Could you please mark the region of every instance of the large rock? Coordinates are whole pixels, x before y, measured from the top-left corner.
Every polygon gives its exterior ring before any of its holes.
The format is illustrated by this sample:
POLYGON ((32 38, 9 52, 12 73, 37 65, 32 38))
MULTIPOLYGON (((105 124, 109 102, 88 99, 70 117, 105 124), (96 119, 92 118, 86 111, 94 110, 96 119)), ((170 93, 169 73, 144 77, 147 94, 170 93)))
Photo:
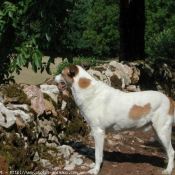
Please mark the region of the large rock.
POLYGON ((23 120, 25 123, 30 122, 30 115, 26 114, 24 111, 20 110, 14 110, 13 112, 15 116, 20 116, 23 120))
POLYGON ((47 93, 57 104, 58 101, 57 96, 58 98, 59 91, 57 86, 56 85, 52 85, 42 84, 44 85, 40 85, 40 90, 41 88, 42 93, 47 93))
POLYGON ((24 91, 27 95, 29 100, 30 98, 31 102, 31 108, 35 110, 34 111, 38 114, 36 115, 39 116, 43 114, 45 109, 44 104, 44 100, 42 91, 37 87, 34 85, 32 85, 24 88, 24 91))
POLYGON ((52 114, 53 116, 57 116, 57 113, 54 106, 53 106, 52 102, 45 99, 44 99, 45 113, 47 115, 52 114))
POLYGON ((5 107, 3 103, 0 103, 0 124, 2 127, 9 128, 13 125, 14 125, 14 124, 16 120, 16 118, 13 112, 14 111, 9 110, 5 107))
POLYGON ((130 84, 131 82, 131 81, 130 77, 132 73, 130 72, 132 72, 132 68, 131 68, 126 65, 124 65, 115 61, 111 61, 109 64, 109 66, 114 73, 116 75, 120 78, 122 79, 122 88, 126 87, 125 86, 130 84))

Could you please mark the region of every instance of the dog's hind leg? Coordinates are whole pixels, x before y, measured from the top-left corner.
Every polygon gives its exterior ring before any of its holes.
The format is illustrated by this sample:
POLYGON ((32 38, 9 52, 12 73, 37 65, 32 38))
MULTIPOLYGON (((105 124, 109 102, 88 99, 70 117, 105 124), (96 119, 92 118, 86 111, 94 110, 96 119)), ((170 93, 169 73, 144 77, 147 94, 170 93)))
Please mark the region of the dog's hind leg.
MULTIPOLYGON (((168 121, 163 124, 157 123, 155 126, 153 123, 153 126, 155 133, 157 136, 159 141, 163 146, 167 154, 168 158, 168 163, 167 168, 161 173, 164 174, 171 174, 172 170, 174 167, 174 150, 172 146, 171 139, 172 127, 171 122, 167 120, 168 121)), ((166 116, 169 117, 171 116, 166 116)))
POLYGON ((92 169, 88 171, 88 173, 93 174, 98 174, 99 170, 100 172, 100 167, 103 160, 103 149, 104 145, 105 131, 100 129, 101 128, 94 128, 96 129, 92 129, 93 134, 95 142, 95 167, 92 169))

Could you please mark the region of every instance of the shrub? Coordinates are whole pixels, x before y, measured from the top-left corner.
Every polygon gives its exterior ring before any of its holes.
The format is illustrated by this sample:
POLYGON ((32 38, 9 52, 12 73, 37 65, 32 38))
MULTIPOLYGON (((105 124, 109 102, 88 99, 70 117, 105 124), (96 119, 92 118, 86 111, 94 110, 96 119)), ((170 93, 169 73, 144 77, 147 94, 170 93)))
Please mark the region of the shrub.
POLYGON ((148 55, 148 59, 152 61, 161 60, 174 59, 175 53, 175 28, 170 28, 172 29, 167 29, 162 31, 161 33, 153 35, 153 36, 147 43, 146 52, 148 55))
POLYGON ((78 65, 82 63, 82 62, 86 62, 90 63, 90 66, 95 66, 99 63, 98 62, 95 58, 89 57, 88 58, 84 57, 76 57, 78 58, 74 58, 72 63, 71 63, 66 60, 62 62, 58 65, 56 73, 55 72, 56 75, 61 73, 62 70, 66 67, 70 65, 78 65))

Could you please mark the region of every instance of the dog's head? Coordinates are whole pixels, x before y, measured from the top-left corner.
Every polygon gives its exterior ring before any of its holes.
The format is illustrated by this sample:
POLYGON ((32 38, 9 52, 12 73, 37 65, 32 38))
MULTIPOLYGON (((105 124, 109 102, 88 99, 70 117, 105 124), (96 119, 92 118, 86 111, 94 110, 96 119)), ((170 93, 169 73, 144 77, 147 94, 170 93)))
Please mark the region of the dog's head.
POLYGON ((74 84, 78 85, 78 87, 82 88, 80 89, 84 89, 86 88, 90 85, 91 81, 91 76, 80 66, 71 65, 63 69, 61 74, 57 75, 54 80, 55 80, 55 81, 58 85, 59 90, 61 90, 61 91, 67 88, 72 86, 74 84))

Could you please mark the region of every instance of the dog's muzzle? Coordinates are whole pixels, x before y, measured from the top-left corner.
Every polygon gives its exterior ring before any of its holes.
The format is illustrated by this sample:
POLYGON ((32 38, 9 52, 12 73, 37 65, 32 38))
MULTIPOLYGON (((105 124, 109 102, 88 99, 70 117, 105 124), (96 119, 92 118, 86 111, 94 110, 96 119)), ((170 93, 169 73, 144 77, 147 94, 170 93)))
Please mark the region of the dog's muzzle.
POLYGON ((58 89, 61 91, 65 90, 67 87, 66 83, 65 82, 61 80, 61 75, 57 75, 54 79, 55 83, 58 84, 58 89))

